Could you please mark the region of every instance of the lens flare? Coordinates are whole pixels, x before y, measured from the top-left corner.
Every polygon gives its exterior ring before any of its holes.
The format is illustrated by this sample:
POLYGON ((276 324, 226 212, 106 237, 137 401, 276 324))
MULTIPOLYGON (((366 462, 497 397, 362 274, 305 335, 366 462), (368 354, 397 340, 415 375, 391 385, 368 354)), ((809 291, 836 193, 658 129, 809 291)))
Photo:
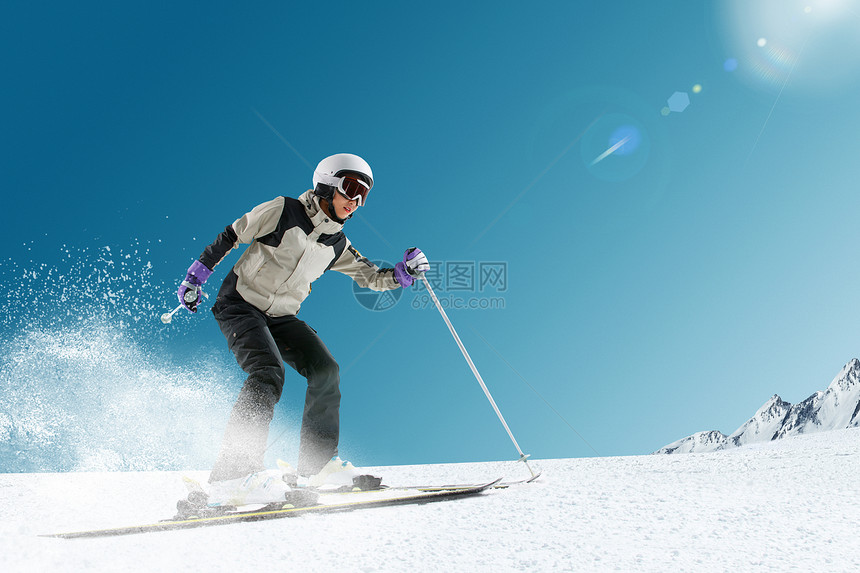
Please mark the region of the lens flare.
POLYGON ((628 138, 621 139, 622 140, 608 148, 608 149, 599 155, 590 165, 593 166, 607 157, 624 145, 628 140, 628 138))
POLYGON ((672 96, 667 101, 669 109, 673 112, 679 113, 684 111, 690 104, 689 95, 685 92, 674 92, 672 96))
POLYGON ((726 0, 715 4, 715 11, 722 23, 720 30, 726 48, 740 64, 739 68, 727 60, 724 64, 725 71, 740 70, 739 79, 755 88, 762 88, 770 92, 806 95, 833 94, 834 90, 854 85, 860 75, 860 35, 858 31, 860 12, 847 0, 726 0))
POLYGON ((602 180, 615 182, 627 180, 637 174, 647 164, 650 148, 650 142, 644 130, 639 123, 631 117, 624 114, 610 114, 599 119, 583 136, 581 155, 583 161, 592 175, 602 180))

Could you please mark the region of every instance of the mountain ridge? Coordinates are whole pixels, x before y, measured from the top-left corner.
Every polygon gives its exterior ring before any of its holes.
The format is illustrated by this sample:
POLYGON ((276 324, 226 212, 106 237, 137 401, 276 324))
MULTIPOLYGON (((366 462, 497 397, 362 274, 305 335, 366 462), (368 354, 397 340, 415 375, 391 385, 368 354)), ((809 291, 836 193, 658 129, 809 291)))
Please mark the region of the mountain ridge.
POLYGON ((772 441, 791 436, 847 428, 860 427, 860 360, 853 358, 842 369, 824 391, 817 391, 804 400, 793 405, 775 394, 759 408, 753 416, 730 435, 714 430, 698 432, 669 444, 657 450, 653 454, 699 453, 718 451, 742 446, 751 443, 772 441))

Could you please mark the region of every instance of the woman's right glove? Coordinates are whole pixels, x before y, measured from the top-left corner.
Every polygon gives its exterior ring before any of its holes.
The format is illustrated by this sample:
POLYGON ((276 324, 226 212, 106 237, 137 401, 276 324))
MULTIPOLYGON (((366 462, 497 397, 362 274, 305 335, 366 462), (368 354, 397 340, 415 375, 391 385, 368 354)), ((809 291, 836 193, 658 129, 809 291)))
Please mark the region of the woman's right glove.
POLYGON ((410 287, 416 278, 430 269, 429 261, 424 253, 419 248, 411 248, 406 250, 402 262, 396 263, 394 272, 396 281, 404 288, 410 287))
POLYGON ((180 302, 185 308, 191 312, 196 312, 201 299, 204 295, 202 291, 202 286, 213 272, 197 259, 189 268, 185 279, 181 284, 178 290, 178 297, 180 302))

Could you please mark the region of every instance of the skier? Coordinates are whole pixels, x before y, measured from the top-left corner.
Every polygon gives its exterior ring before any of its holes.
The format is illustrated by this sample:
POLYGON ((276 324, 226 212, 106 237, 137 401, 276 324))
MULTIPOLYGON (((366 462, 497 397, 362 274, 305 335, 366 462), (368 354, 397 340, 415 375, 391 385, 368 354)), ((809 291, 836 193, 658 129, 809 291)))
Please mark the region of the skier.
POLYGON ((381 291, 410 287, 415 279, 430 268, 427 258, 418 248, 408 249, 394 268, 379 268, 363 257, 343 234, 343 224, 365 203, 374 180, 369 164, 353 154, 336 154, 321 160, 313 175, 313 188, 296 198, 279 197, 259 205, 227 227, 190 267, 178 291, 179 300, 190 312, 196 312, 202 298, 202 287, 216 267, 235 246, 251 243, 221 285, 212 311, 239 365, 248 375, 230 415, 219 454, 209 477, 209 505, 238 505, 283 500, 290 487, 288 481, 317 486, 326 484, 349 485, 358 472, 351 463, 342 461, 338 455, 340 390, 338 364, 314 329, 296 317, 313 281, 330 269, 349 275, 359 286, 381 291), (299 459, 295 474, 282 476, 279 470, 265 470, 263 463, 270 423, 284 384, 285 362, 308 380, 300 437, 299 459))

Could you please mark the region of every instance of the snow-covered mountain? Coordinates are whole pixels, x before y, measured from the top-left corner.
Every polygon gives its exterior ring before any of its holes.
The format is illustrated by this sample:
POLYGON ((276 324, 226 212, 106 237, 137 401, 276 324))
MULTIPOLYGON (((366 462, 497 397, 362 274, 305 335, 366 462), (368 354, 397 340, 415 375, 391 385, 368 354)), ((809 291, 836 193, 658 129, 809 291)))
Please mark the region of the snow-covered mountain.
POLYGON ((800 403, 793 405, 774 395, 745 423, 729 436, 715 430, 697 433, 667 445, 654 453, 661 454, 711 452, 758 442, 765 442, 795 435, 856 427, 860 427, 860 360, 854 358, 845 366, 824 391, 819 391, 800 403))

